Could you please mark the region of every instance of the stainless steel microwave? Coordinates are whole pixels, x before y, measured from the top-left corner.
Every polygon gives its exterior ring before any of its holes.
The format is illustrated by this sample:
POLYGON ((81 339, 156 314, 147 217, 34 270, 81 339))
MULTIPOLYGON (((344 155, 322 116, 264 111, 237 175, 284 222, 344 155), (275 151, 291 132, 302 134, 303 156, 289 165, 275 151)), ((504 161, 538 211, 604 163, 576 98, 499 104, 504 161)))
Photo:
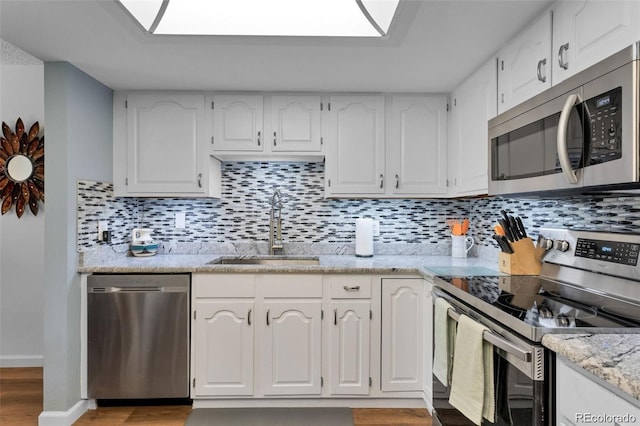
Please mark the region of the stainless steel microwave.
POLYGON ((489 194, 509 194, 546 193, 550 191, 579 192, 625 188, 640 188, 639 174, 640 79, 639 75, 640 41, 496 117, 489 121, 489 194))

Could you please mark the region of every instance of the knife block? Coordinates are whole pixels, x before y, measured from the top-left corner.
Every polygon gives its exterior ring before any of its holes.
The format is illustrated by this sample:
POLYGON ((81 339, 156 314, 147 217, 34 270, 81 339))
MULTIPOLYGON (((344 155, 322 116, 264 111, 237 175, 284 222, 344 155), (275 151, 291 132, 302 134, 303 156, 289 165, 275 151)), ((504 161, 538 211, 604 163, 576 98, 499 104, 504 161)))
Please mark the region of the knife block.
POLYGON ((514 253, 511 254, 502 252, 499 253, 499 271, 505 273, 512 275, 537 275, 540 273, 542 264, 541 260, 544 249, 534 247, 533 242, 530 238, 525 238, 510 243, 514 253))

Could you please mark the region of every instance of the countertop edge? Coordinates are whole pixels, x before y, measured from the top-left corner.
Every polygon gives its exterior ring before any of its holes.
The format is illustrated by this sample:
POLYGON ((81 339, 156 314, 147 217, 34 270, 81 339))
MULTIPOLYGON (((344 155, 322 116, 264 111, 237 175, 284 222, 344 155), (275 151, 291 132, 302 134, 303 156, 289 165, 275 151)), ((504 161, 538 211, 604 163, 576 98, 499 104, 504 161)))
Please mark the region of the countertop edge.
POLYGON ((613 392, 640 407, 640 366, 637 361, 640 356, 640 332, 636 334, 548 334, 543 337, 542 344, 549 349, 601 380, 613 392))

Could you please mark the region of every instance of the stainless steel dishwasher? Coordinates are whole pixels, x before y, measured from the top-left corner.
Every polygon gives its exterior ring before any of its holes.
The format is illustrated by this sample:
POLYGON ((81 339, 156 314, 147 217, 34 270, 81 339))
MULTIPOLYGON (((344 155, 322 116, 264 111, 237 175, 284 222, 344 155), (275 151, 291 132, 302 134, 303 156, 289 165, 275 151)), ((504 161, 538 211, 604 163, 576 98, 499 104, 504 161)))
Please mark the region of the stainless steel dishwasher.
POLYGON ((93 275, 88 277, 87 313, 88 317, 87 335, 88 397, 98 399, 138 399, 189 398, 189 314, 190 274, 115 274, 93 275))

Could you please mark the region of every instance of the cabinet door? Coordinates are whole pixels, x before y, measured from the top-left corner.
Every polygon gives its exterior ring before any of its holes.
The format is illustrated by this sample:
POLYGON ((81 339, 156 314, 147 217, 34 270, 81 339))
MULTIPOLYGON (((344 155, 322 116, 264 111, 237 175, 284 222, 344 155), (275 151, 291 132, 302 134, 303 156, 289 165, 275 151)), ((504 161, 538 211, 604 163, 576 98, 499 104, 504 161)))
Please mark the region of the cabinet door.
POLYGON ((213 152, 222 151, 263 151, 265 135, 263 133, 263 96, 259 95, 213 95, 213 152))
POLYGON ((263 348, 260 361, 263 374, 263 395, 319 395, 321 391, 321 300, 293 300, 288 302, 274 301, 264 301, 264 308, 267 315, 262 327, 263 348))
POLYGON ((499 53, 498 70, 498 83, 499 97, 498 112, 501 113, 541 92, 551 86, 551 71, 552 67, 551 60, 551 12, 546 12, 531 25, 516 37, 499 53))
POLYGON ((330 362, 330 389, 332 395, 369 395, 370 321, 370 301, 366 300, 332 301, 332 316, 330 362))
POLYGON ((384 193, 384 96, 331 96, 328 118, 326 158, 326 176, 325 192, 327 196, 338 195, 370 195, 384 193))
POLYGON ((393 96, 392 101, 389 137, 386 142, 388 179, 392 179, 388 184, 393 194, 414 195, 443 194, 447 192, 446 180, 447 176, 447 98, 443 96, 422 96, 418 97, 404 96, 393 96))
POLYGON ((382 391, 423 391, 423 373, 425 360, 423 356, 423 302, 424 281, 420 279, 382 279, 382 372, 381 387, 382 391))
POLYGON ((253 301, 236 301, 203 299, 196 301, 196 316, 193 335, 194 341, 194 372, 195 384, 194 392, 196 397, 225 395, 230 396, 253 395, 253 360, 254 350, 253 301))
POLYGON ((321 101, 320 96, 271 96, 271 115, 272 133, 269 137, 272 151, 277 152, 321 152, 321 131, 320 126, 321 122, 320 105, 321 101))
POLYGON ((204 125, 204 96, 192 94, 128 94, 127 102, 127 191, 133 193, 204 193, 208 178, 208 157, 205 152, 204 125))
POLYGON ((558 356, 556 366, 556 423, 561 426, 573 426, 587 423, 593 424, 619 426, 626 424, 635 424, 640 418, 640 408, 595 381, 586 370, 576 366, 569 361, 562 357, 558 356), (598 419, 598 416, 607 415, 611 420, 598 419))
POLYGON ((553 83, 555 84, 622 49, 636 42, 640 37, 640 2, 636 1, 567 1, 555 2, 553 13, 553 83))
POLYGON ((488 120, 496 115, 497 105, 496 92, 497 94, 496 61, 493 57, 453 91, 451 97, 450 132, 448 157, 449 167, 449 193, 454 196, 487 194, 488 190, 488 120))

